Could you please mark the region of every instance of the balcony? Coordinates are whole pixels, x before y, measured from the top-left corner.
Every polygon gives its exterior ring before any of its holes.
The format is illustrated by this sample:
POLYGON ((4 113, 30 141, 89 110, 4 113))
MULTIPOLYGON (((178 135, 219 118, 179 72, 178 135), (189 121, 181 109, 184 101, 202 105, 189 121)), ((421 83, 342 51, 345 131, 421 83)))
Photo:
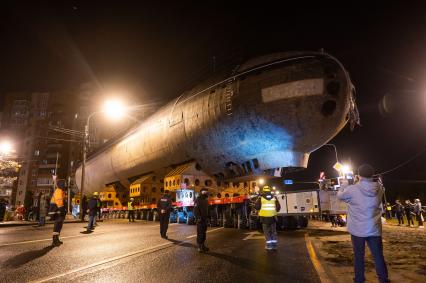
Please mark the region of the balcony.
POLYGON ((37 179, 37 187, 47 187, 45 186, 51 187, 53 184, 53 179, 45 178, 39 178, 41 179, 37 179))
MULTIPOLYGON (((57 155, 56 151, 55 153, 51 152, 53 153, 48 153, 46 154, 46 158, 51 159, 56 159, 57 155)), ((58 156, 60 159, 62 155, 59 153, 58 156)))
MULTIPOLYGON (((54 164, 40 164, 39 163, 38 168, 42 169, 46 168, 47 169, 53 168, 52 169, 56 168, 56 164, 52 163, 54 164)), ((61 167, 59 163, 57 166, 59 168, 61 167)))

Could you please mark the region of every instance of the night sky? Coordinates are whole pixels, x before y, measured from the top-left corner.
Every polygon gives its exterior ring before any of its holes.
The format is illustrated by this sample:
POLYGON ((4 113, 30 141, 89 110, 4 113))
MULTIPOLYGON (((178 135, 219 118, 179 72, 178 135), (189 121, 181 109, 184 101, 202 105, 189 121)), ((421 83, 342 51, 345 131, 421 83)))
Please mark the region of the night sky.
MULTIPOLYGON (((337 145, 340 161, 351 161, 355 167, 366 162, 376 167, 378 172, 387 171, 426 149, 426 5, 403 1, 399 4, 391 4, 387 1, 365 5, 333 5, 328 2, 295 6, 272 4, 279 1, 254 1, 261 4, 250 4, 246 1, 233 3, 176 1, 155 4, 141 1, 3 1, 0 11, 0 93, 11 91, 43 91, 73 88, 84 82, 93 82, 105 89, 121 89, 135 96, 140 101, 167 101, 208 76, 214 68, 236 65, 251 57, 273 52, 297 50, 318 50, 322 48, 339 59, 350 73, 356 88, 362 126, 352 131, 347 127, 331 142, 337 145), (386 111, 380 106, 386 96, 386 111)), ((426 202, 426 152, 403 167, 383 176, 390 198, 421 196, 426 202)), ((311 155, 308 170, 290 177, 309 180, 318 179, 319 171, 325 170, 328 176, 333 176, 334 153, 332 147, 324 147, 311 155)))

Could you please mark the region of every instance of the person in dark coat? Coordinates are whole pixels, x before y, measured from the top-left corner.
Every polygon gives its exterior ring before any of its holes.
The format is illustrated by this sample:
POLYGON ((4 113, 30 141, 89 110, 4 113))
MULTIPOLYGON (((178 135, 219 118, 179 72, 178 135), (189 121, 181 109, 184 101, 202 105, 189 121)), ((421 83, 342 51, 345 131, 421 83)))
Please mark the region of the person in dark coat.
POLYGON ((157 205, 157 209, 159 214, 160 222, 160 234, 162 238, 167 239, 167 233, 170 215, 170 214, 172 207, 172 202, 171 197, 168 190, 165 190, 165 192, 159 200, 158 199, 157 205))
POLYGON ((413 216, 414 215, 413 208, 413 204, 408 200, 406 200, 405 203, 404 209, 405 215, 407 219, 407 226, 412 227, 414 227, 414 223, 413 216))
POLYGON ((97 214, 98 208, 98 193, 96 192, 94 192, 88 203, 88 207, 89 221, 87 228, 88 233, 89 232, 93 230, 94 230, 94 222, 97 214))
POLYGON ((208 218, 208 188, 201 188, 200 193, 196 199, 194 209, 194 214, 196 218, 197 228, 197 236, 198 252, 206 252, 210 250, 205 245, 207 228, 208 218))
POLYGON ((396 216, 398 220, 398 225, 400 226, 404 224, 404 207, 398 199, 397 201, 396 199, 394 208, 396 216))
POLYGON ((2 198, 0 201, 0 222, 3 222, 6 210, 6 204, 4 200, 2 198))

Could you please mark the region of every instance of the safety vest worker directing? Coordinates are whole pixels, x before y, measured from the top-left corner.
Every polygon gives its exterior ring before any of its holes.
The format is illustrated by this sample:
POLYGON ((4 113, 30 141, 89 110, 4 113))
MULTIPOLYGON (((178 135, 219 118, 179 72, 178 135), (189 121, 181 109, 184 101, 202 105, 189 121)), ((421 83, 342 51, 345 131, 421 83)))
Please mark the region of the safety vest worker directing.
POLYGON ((127 206, 128 212, 128 218, 130 224, 131 220, 133 222, 135 222, 134 209, 134 199, 132 198, 131 197, 129 202, 128 200, 128 208, 127 206))
POLYGON ((278 242, 276 226, 276 217, 277 213, 281 208, 279 203, 275 196, 273 196, 269 187, 270 186, 264 186, 262 191, 262 195, 258 199, 255 205, 255 209, 259 211, 258 215, 259 215, 266 241, 265 250, 276 250, 278 242))

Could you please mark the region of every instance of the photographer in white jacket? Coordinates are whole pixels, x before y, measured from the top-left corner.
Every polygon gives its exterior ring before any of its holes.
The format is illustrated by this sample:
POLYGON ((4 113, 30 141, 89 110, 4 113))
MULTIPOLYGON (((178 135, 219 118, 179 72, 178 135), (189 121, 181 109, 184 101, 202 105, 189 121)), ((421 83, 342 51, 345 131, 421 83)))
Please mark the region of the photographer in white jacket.
POLYGON ((358 172, 360 179, 355 185, 342 185, 337 194, 338 198, 348 204, 348 217, 347 223, 348 231, 351 235, 354 254, 354 258, 355 282, 365 282, 365 243, 367 242, 369 248, 374 259, 376 272, 380 282, 389 282, 387 269, 383 254, 381 217, 382 213, 382 199, 384 192, 383 187, 378 183, 373 180, 374 168, 370 165, 366 164, 358 167, 358 172))

